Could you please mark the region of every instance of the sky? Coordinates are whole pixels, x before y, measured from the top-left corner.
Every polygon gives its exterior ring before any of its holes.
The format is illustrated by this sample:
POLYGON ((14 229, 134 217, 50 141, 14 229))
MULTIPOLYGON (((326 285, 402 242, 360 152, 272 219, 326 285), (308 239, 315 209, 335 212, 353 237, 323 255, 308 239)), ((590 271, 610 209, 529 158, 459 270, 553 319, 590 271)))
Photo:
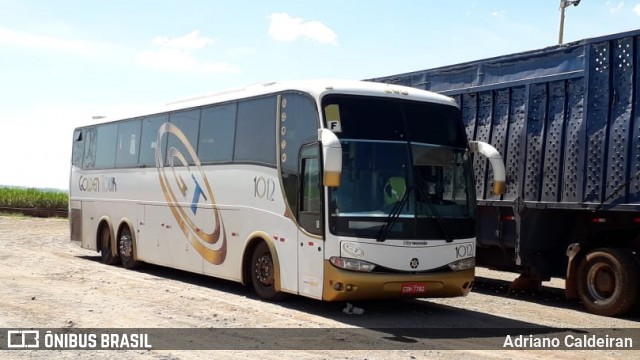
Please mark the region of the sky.
MULTIPOLYGON (((0 185, 68 189, 73 128, 97 122, 94 118, 159 106, 172 101, 262 82, 324 78, 363 79, 397 74, 542 48, 557 44, 560 18, 560 0, 519 1, 511 0, 410 0, 386 1, 376 0, 270 1, 222 0, 0 0, 0 151, 3 160, 0 169, 0 185)), ((582 0, 580 4, 566 9, 564 40, 568 42, 626 31, 640 29, 640 0, 620 1, 582 0)))

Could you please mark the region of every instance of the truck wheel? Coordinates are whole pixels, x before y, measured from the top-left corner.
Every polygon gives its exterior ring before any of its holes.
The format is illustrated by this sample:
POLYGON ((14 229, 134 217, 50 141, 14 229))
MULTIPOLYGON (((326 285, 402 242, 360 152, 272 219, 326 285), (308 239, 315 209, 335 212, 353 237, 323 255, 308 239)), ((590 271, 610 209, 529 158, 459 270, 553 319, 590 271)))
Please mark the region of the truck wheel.
POLYGON ((254 290, 260 298, 273 301, 281 299, 283 295, 275 290, 275 267, 271 253, 267 244, 261 241, 253 250, 251 262, 251 278, 254 290))
POLYGON ((99 236, 99 243, 101 262, 107 265, 113 265, 117 263, 118 259, 117 255, 113 255, 111 248, 111 236, 110 231, 108 226, 104 226, 100 229, 99 236))
POLYGON ((631 254, 623 249, 608 249, 602 248, 591 251, 580 263, 577 273, 577 288, 579 297, 589 312, 599 315, 608 316, 615 316, 622 315, 630 311, 636 304, 638 297, 636 289, 639 277, 639 270, 631 254))
POLYGON ((125 226, 122 230, 119 238, 118 245, 118 250, 121 260, 122 264, 124 268, 131 269, 135 268, 139 266, 139 262, 135 258, 135 247, 132 235, 129 227, 125 226))

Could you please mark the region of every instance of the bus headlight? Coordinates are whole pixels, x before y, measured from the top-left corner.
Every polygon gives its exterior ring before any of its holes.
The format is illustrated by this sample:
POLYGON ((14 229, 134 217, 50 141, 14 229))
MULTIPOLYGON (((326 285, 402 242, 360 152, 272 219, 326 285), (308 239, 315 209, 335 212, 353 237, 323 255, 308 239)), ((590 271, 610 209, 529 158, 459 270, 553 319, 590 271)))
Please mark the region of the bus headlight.
POLYGON ((376 265, 362 260, 353 259, 349 258, 335 257, 330 257, 330 263, 339 268, 347 270, 365 272, 370 272, 374 269, 376 265))
POLYGON ((475 265, 475 259, 476 258, 472 257, 471 258, 467 258, 453 262, 453 263, 448 264, 451 270, 456 271, 466 270, 474 267, 475 265))

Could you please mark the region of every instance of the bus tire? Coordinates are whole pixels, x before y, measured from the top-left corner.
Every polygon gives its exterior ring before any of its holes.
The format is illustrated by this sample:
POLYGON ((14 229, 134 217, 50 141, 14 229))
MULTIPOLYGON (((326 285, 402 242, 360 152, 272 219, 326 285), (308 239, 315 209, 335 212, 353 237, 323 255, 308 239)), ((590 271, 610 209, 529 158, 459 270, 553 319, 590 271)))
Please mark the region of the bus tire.
POLYGON ((274 301, 282 299, 282 294, 276 291, 275 286, 275 267, 272 255, 267 244, 261 240, 253 250, 251 260, 251 279, 254 290, 259 297, 266 300, 274 301))
POLYGON ((100 228, 99 235, 99 240, 100 256, 102 264, 110 265, 115 265, 118 261, 118 256, 113 254, 112 249, 111 233, 109 227, 110 226, 105 225, 100 228))
POLYGON ((135 246, 132 234, 128 226, 124 226, 121 231, 118 241, 118 250, 123 267, 129 269, 133 269, 139 266, 140 262, 136 260, 135 255, 135 246))
POLYGON ((622 249, 599 248, 590 252, 582 259, 577 271, 577 290, 580 299, 590 313, 605 316, 619 316, 627 313, 635 307, 638 299, 637 285, 639 277, 639 270, 638 266, 630 253, 622 249))

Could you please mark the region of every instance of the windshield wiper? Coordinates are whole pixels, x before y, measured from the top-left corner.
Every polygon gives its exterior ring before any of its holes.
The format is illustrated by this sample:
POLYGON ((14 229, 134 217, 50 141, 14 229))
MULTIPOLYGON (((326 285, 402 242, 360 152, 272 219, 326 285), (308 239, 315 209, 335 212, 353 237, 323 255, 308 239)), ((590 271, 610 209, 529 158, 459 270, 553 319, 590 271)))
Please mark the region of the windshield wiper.
POLYGON ((421 186, 419 181, 418 183, 418 190, 420 197, 425 199, 428 206, 434 216, 436 221, 440 228, 444 236, 447 243, 453 242, 453 239, 449 233, 441 215, 439 213, 428 192, 421 186))
POLYGON ((378 232, 377 237, 377 242, 382 242, 386 240, 386 236, 391 229, 397 221, 403 208, 408 200, 411 187, 407 187, 407 188, 399 202, 396 202, 390 212, 385 223, 378 232))

